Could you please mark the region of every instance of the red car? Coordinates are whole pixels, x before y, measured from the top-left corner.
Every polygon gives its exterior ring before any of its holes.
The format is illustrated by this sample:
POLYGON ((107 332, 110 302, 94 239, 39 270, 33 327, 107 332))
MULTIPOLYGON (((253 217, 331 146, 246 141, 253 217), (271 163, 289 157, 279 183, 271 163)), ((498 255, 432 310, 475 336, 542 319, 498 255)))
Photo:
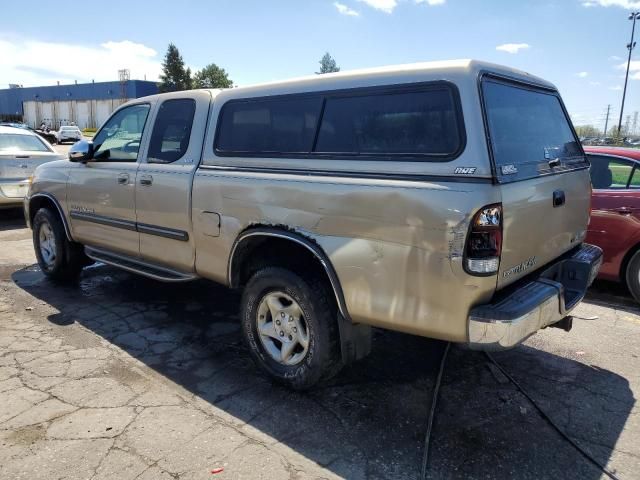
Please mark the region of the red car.
POLYGON ((604 252, 603 263, 599 273, 599 278, 626 283, 635 299, 640 302, 640 149, 608 147, 584 147, 591 162, 591 176, 593 189, 592 198, 592 212, 586 241, 602 248, 604 252))

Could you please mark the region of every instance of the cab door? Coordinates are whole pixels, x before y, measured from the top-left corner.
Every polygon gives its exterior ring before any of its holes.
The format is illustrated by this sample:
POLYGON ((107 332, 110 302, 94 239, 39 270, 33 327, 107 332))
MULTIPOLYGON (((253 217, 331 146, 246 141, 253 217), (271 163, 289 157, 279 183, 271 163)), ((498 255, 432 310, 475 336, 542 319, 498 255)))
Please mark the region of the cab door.
POLYGON ((201 156, 211 95, 208 91, 190 91, 177 93, 167 97, 158 104, 149 141, 139 168, 135 189, 135 198, 141 257, 145 260, 184 272, 194 272, 195 252, 191 218, 191 190, 193 177, 201 156))
POLYGON ((139 103, 121 108, 110 117, 94 138, 94 154, 92 160, 85 163, 73 163, 69 171, 67 191, 67 203, 72 233, 75 240, 84 244, 134 256, 139 256, 139 237, 136 227, 135 190, 139 153, 145 138, 147 121, 152 105, 148 103, 139 103))

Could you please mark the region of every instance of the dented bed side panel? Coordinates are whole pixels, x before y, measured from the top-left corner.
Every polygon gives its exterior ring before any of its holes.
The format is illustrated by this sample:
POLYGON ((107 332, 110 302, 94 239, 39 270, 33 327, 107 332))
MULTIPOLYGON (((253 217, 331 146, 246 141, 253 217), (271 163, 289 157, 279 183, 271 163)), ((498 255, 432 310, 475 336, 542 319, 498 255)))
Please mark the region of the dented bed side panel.
POLYGON ((301 175, 200 169, 196 175, 193 192, 193 214, 197 273, 227 285, 228 259, 237 236, 253 225, 278 226, 282 225, 314 241, 323 249, 337 273, 350 315, 353 321, 421 335, 461 342, 467 340, 467 316, 471 306, 489 300, 496 287, 495 277, 471 277, 462 270, 462 252, 471 214, 484 205, 499 202, 498 191, 491 184, 450 182, 431 183, 410 181, 301 175), (201 221, 209 211, 220 212, 219 236, 213 236, 201 221))

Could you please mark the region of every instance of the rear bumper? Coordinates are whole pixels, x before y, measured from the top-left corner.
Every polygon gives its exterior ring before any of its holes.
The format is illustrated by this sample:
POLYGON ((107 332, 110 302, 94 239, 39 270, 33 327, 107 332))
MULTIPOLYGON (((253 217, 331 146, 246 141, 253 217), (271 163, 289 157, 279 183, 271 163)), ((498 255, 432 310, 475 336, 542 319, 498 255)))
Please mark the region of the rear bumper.
POLYGON ((587 290, 597 275, 602 261, 602 250, 598 247, 587 244, 582 245, 561 257, 530 278, 497 293, 492 303, 478 306, 470 311, 468 322, 469 345, 472 349, 483 350, 499 350, 514 347, 539 330, 555 323, 568 316, 571 311, 583 298, 587 290))

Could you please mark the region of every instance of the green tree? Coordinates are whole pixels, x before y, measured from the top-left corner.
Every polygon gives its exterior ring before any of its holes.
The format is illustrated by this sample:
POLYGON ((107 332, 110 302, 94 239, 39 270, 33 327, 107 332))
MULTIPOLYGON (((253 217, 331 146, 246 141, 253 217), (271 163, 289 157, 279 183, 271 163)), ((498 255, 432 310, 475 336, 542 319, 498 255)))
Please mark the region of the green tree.
POLYGON ((327 51, 319 62, 321 66, 319 72, 316 72, 316 74, 322 74, 335 72, 339 72, 340 70, 335 61, 327 51))
POLYGON ((186 90, 191 89, 192 84, 190 68, 185 68, 183 59, 177 47, 172 43, 170 43, 167 50, 162 66, 162 72, 160 76, 160 82, 158 88, 160 92, 166 92, 186 90))
POLYGON ((583 125, 579 126, 576 126, 575 129, 579 137, 595 137, 601 135, 601 131, 592 125, 583 125))
POLYGON ((233 82, 228 76, 227 72, 213 63, 208 65, 196 72, 193 78, 193 88, 229 88, 233 86, 233 82))

